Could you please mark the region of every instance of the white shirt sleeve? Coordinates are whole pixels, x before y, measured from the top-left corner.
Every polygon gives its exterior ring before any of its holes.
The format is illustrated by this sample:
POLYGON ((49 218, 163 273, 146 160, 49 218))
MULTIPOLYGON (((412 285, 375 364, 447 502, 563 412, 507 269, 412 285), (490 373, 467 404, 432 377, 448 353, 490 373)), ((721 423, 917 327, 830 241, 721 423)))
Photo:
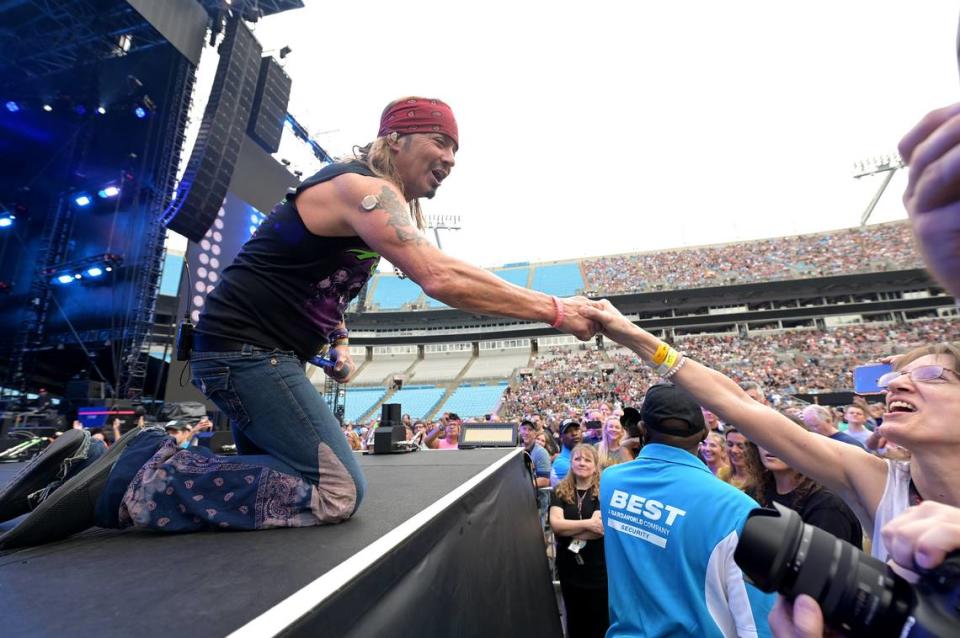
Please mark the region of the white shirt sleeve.
POLYGON ((736 636, 754 638, 765 635, 770 635, 765 615, 770 609, 757 609, 763 616, 758 620, 755 616, 742 571, 733 559, 738 540, 737 532, 733 531, 719 543, 715 547, 708 562, 705 586, 706 605, 718 627, 725 637, 732 637, 736 636))

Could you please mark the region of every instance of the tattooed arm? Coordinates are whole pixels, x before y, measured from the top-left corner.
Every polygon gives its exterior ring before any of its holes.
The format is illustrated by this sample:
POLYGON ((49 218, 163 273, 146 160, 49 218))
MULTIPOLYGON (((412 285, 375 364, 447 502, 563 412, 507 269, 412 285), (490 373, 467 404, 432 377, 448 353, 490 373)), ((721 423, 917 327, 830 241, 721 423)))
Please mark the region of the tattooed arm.
MULTIPOLYGON (((456 308, 475 313, 502 316, 551 323, 556 315, 556 309, 550 296, 511 284, 484 269, 478 268, 444 253, 431 244, 414 224, 407 203, 397 189, 385 180, 353 174, 346 174, 305 191, 296 201, 305 223, 312 232, 323 235, 359 235, 370 247, 404 272, 430 296, 456 308), (376 204, 372 210, 366 210, 360 203, 367 196, 376 197, 376 204)), ((585 340, 592 338, 595 326, 578 314, 578 309, 588 300, 579 297, 562 300, 565 318, 559 329, 585 340)))

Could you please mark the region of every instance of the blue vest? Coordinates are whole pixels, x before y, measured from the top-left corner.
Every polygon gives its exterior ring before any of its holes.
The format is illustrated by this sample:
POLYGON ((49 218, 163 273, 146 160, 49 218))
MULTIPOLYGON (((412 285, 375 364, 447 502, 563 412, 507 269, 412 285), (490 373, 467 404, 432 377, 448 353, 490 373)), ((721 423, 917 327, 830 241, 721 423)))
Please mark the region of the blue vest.
POLYGON ((606 637, 703 636, 771 636, 766 618, 776 598, 747 584, 732 557, 746 517, 758 504, 736 488, 716 478, 698 458, 684 450, 660 444, 647 444, 635 461, 612 466, 603 472, 599 491, 604 526, 611 624, 606 637))

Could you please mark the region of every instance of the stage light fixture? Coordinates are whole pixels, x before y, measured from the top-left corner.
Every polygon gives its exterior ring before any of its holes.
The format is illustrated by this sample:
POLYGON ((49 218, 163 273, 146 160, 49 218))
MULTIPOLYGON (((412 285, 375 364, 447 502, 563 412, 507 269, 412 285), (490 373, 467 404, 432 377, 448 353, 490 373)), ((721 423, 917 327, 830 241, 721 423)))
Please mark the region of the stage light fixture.
POLYGON ((46 112, 50 112, 54 109, 53 108, 52 106, 48 104, 44 104, 42 107, 42 109, 46 112))
POLYGON ((107 111, 105 107, 100 105, 97 109, 97 113, 100 115, 105 115, 107 111))
POLYGON ((91 198, 88 194, 82 193, 74 196, 74 202, 77 206, 82 208, 89 206, 92 202, 91 198))
POLYGON ((12 113, 18 112, 21 109, 18 103, 14 101, 8 101, 4 104, 7 110, 12 113))
POLYGON ((138 106, 134 108, 134 113, 138 119, 143 119, 147 117, 147 112, 142 106, 138 106))
POLYGON ((113 253, 107 253, 100 255, 96 255, 56 266, 45 270, 44 274, 50 277, 54 284, 67 285, 72 282, 86 280, 92 283, 104 278, 104 273, 113 271, 113 266, 121 264, 123 260, 121 256, 113 253))
POLYGON ((6 228, 12 226, 15 219, 15 217, 11 215, 0 216, 0 228, 6 228))
POLYGON ((106 186, 98 192, 98 196, 103 199, 112 198, 117 196, 120 192, 119 186, 111 185, 106 186))

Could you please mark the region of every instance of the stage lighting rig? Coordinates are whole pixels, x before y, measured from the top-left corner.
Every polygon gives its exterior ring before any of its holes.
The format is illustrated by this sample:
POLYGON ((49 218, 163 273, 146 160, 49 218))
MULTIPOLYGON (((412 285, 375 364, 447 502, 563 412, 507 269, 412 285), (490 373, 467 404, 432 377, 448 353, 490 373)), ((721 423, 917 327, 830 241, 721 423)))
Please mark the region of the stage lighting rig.
POLYGON ((0 229, 4 229, 13 226, 16 219, 15 215, 4 207, 0 206, 0 229))
POLYGON ((56 267, 47 269, 44 273, 49 277, 52 283, 60 285, 69 285, 76 281, 91 280, 95 281, 103 278, 105 274, 111 272, 123 262, 122 257, 112 252, 93 256, 72 262, 61 264, 56 267))

